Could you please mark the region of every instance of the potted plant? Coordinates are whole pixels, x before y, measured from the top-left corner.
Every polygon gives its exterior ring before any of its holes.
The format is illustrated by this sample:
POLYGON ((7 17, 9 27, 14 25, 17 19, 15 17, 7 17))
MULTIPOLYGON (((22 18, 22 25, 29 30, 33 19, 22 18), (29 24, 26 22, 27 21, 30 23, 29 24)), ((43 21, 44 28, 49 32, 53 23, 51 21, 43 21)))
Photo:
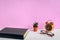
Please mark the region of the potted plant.
POLYGON ((34 32, 37 32, 38 28, 38 23, 36 21, 33 25, 33 28, 34 32))

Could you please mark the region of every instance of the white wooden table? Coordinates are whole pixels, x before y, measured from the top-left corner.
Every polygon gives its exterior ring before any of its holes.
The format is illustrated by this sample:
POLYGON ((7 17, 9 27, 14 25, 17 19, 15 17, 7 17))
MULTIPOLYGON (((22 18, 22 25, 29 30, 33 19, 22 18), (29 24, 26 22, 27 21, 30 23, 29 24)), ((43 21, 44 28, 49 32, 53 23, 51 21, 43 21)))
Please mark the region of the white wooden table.
POLYGON ((29 33, 24 40, 60 40, 60 29, 57 29, 52 32, 56 35, 52 37, 51 37, 47 35, 43 34, 45 35, 41 34, 40 35, 40 30, 37 32, 30 31, 29 33))
MULTIPOLYGON (((57 29, 52 32, 56 35, 52 37, 51 37, 47 35, 44 35, 40 34, 40 29, 38 32, 34 32, 30 30, 28 34, 24 40, 60 40, 60 29, 57 29)), ((16 39, 4 38, 0 38, 0 40, 23 40, 21 39, 16 39)))

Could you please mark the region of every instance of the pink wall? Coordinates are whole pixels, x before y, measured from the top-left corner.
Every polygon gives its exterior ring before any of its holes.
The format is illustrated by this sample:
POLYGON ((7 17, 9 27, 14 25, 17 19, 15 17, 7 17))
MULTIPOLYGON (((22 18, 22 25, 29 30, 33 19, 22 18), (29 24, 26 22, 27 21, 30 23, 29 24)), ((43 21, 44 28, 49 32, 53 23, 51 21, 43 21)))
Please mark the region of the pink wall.
POLYGON ((45 25, 44 24, 46 20, 53 20, 55 24, 55 28, 57 29, 58 27, 60 30, 60 0, 0 0, 0 27, 10 27, 23 28, 32 28, 32 25, 35 21, 39 23, 39 28, 44 28, 45 25))

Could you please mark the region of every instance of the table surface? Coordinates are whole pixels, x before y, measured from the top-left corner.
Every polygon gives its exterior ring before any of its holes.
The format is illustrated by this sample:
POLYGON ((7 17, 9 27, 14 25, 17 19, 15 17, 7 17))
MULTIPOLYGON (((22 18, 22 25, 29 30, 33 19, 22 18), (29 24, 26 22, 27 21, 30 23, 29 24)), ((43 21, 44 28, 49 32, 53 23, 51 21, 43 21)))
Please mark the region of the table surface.
POLYGON ((52 31, 55 35, 52 37, 49 36, 45 34, 43 35, 44 34, 40 34, 40 31, 42 30, 40 30, 37 32, 30 31, 24 40, 60 40, 60 29, 55 29, 57 30, 52 31))
MULTIPOLYGON (((41 30, 37 30, 39 31, 35 32, 31 30, 29 30, 29 32, 25 39, 24 40, 60 40, 60 29, 57 29, 52 32, 56 35, 52 37, 51 37, 47 35, 43 34, 45 35, 41 34, 40 33, 41 30)), ((16 39, 4 38, 0 38, 0 40, 21 40, 23 39, 16 39)))

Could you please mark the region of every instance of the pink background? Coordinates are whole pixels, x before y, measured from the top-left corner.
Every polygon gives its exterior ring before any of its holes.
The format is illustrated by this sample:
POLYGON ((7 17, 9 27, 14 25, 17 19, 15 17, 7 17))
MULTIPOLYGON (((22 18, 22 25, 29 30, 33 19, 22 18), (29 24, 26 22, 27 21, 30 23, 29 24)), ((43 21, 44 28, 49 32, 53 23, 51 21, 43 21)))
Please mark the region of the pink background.
POLYGON ((60 29, 60 0, 0 0, 0 27, 9 27, 22 28, 32 28, 32 26, 34 22, 38 22, 39 24, 39 28, 44 28, 45 24, 45 21, 50 20, 52 20, 53 21, 55 25, 54 25, 56 29, 60 29))

